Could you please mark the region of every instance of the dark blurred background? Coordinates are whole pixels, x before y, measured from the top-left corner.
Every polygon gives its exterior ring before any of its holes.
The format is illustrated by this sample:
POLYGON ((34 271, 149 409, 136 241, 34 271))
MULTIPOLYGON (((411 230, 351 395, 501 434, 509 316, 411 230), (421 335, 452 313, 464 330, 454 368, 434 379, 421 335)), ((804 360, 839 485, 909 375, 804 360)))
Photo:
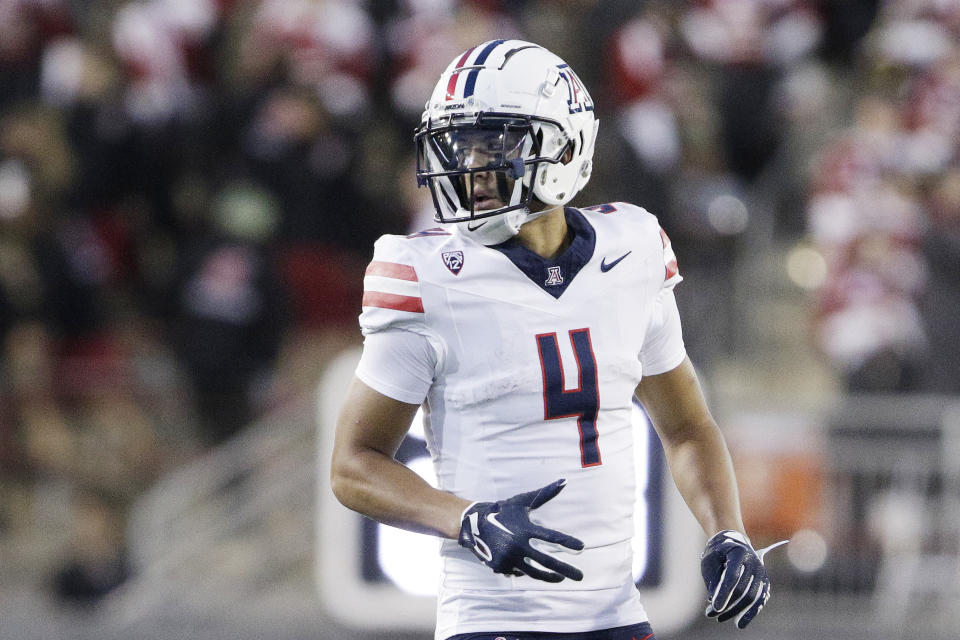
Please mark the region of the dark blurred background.
MULTIPOLYGON (((428 195, 415 187, 412 133, 438 74, 457 53, 488 38, 519 38, 539 42, 569 61, 591 91, 601 123, 593 179, 574 205, 629 200, 654 212, 672 239, 686 281, 677 289, 687 344, 738 455, 748 518, 760 538, 809 531, 812 554, 780 569, 787 593, 850 596, 855 607, 882 599, 836 637, 852 637, 865 619, 904 620, 896 611, 917 596, 941 612, 960 600, 957 458, 944 454, 958 427, 953 403, 960 395, 960 7, 956 0, 700 0, 688 2, 601 0, 0 0, 0 637, 86 637, 126 586, 129 595, 107 618, 149 619, 172 595, 129 597, 130 586, 196 566, 228 568, 222 583, 309 603, 313 395, 327 361, 361 342, 357 325, 363 269, 377 236, 433 226, 428 195), (245 519, 231 520, 256 493, 288 476, 294 460, 306 483, 245 519), (160 525, 177 518, 196 549, 181 557, 182 541, 160 525), (844 466, 866 442, 891 455, 844 466), (924 584, 936 583, 933 596, 903 583, 899 567, 924 584), (925 573, 931 567, 958 566, 935 580, 925 573), (293 458, 272 458, 286 446, 293 458)), ((238 632, 205 619, 210 637, 238 632)), ((316 637, 293 624, 290 637, 316 637)))

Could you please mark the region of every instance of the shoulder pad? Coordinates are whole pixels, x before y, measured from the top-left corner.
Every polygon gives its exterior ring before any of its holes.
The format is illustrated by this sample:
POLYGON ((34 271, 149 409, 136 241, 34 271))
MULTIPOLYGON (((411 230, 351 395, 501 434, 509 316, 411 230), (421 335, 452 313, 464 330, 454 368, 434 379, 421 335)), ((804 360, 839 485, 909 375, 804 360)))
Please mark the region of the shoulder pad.
POLYGON ((583 210, 597 212, 603 214, 613 214, 620 213, 625 214, 624 221, 629 220, 628 226, 640 225, 636 230, 640 235, 655 233, 659 233, 663 254, 664 274, 663 287, 671 289, 683 279, 679 273, 677 259, 672 247, 671 241, 655 216, 644 208, 634 204, 623 202, 615 202, 585 207, 583 210))
POLYGON ((439 226, 408 234, 405 238, 409 240, 414 239, 427 237, 446 236, 452 235, 452 233, 439 226))
POLYGON ((639 214, 654 217, 646 209, 634 204, 623 202, 612 202, 584 207, 583 209, 587 211, 592 211, 604 214, 612 214, 620 212, 626 214, 639 214))

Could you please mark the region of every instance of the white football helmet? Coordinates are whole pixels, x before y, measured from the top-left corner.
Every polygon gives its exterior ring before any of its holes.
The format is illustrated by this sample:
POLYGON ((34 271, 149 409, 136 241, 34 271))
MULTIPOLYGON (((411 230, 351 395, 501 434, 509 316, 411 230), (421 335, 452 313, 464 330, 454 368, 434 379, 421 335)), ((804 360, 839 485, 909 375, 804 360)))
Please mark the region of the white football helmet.
POLYGON ((518 233, 521 225, 544 212, 529 210, 534 197, 549 208, 568 203, 589 181, 597 129, 593 101, 579 78, 562 59, 539 45, 517 40, 495 40, 475 46, 453 60, 441 76, 426 107, 415 136, 418 151, 417 184, 431 188, 438 223, 456 223, 458 230, 487 245, 501 243, 518 233))

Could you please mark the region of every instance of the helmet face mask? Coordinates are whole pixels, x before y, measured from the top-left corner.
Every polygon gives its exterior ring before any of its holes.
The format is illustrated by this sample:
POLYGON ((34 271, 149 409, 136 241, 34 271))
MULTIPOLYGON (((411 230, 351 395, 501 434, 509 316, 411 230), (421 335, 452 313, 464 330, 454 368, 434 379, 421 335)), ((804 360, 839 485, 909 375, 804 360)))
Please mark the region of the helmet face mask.
POLYGON ((508 211, 530 208, 533 192, 530 185, 534 183, 541 163, 561 163, 564 149, 549 157, 541 155, 542 140, 546 131, 559 136, 560 128, 557 123, 514 114, 479 114, 474 117, 448 120, 440 124, 429 121, 416 132, 418 185, 430 187, 438 222, 453 223, 488 218, 508 211))
POLYGON ((430 188, 438 223, 455 223, 458 230, 485 244, 499 243, 518 233, 522 224, 573 198, 589 179, 596 131, 592 100, 574 72, 558 57, 538 45, 514 40, 480 44, 452 61, 436 85, 416 132, 418 185, 430 188))

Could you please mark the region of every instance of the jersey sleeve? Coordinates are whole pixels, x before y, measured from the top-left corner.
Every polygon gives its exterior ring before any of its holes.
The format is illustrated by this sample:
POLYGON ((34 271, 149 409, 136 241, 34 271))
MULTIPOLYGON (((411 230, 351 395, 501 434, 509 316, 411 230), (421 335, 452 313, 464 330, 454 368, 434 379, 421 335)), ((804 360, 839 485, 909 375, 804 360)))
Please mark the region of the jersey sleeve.
POLYGON ((404 245, 405 238, 401 236, 383 236, 375 243, 373 259, 365 270, 362 306, 359 322, 365 338, 363 354, 356 370, 357 377, 376 391, 394 399, 413 404, 422 403, 443 361, 444 350, 441 341, 428 326, 415 261, 404 245))
POLYGON ((425 315, 418 274, 412 256, 405 249, 403 236, 383 236, 375 243, 373 260, 366 267, 363 283, 362 313, 358 319, 364 336, 390 329, 402 329, 426 334, 425 315))
POLYGON ((403 330, 388 330, 369 334, 365 337, 362 355, 355 373, 358 378, 377 392, 399 401, 411 404, 419 404, 423 402, 432 384, 438 363, 437 351, 426 336, 403 330))
POLYGON ((672 370, 680 364, 686 356, 685 346, 683 342, 681 322, 672 287, 661 290, 657 298, 640 354, 643 375, 655 375, 672 370))

